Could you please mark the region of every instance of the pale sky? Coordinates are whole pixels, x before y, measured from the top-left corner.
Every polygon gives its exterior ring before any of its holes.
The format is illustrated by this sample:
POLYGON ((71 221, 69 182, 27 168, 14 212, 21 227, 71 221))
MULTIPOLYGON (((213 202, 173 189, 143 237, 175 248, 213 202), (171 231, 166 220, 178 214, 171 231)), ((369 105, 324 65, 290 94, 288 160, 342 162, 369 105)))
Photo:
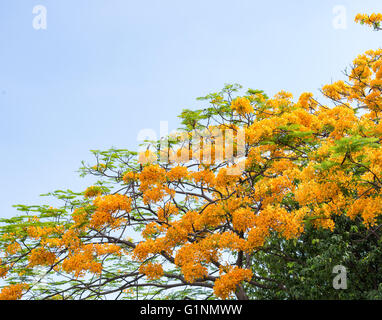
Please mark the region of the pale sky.
POLYGON ((39 194, 59 189, 84 190, 87 181, 78 177, 76 172, 82 160, 91 160, 89 149, 128 148, 134 150, 138 147, 137 136, 140 130, 150 127, 159 133, 159 121, 168 121, 171 130, 179 126, 178 114, 185 108, 204 107, 194 99, 220 89, 227 83, 241 83, 245 88, 264 89, 270 96, 283 89, 292 92, 296 98, 304 91, 316 92, 322 85, 344 78, 342 72, 358 54, 381 46, 382 32, 374 32, 353 22, 356 13, 382 12, 382 0, 324 1, 300 0, 256 1, 195 0, 191 1, 145 0, 0 0, 0 7, 0 198, 0 217, 9 217, 17 213, 12 204, 40 204, 47 200, 39 198, 39 194), (47 10, 47 30, 34 30, 32 23, 36 15, 31 12, 36 5, 43 5, 47 10), (346 28, 340 30, 332 25, 336 15, 333 10, 337 5, 346 10, 346 28))

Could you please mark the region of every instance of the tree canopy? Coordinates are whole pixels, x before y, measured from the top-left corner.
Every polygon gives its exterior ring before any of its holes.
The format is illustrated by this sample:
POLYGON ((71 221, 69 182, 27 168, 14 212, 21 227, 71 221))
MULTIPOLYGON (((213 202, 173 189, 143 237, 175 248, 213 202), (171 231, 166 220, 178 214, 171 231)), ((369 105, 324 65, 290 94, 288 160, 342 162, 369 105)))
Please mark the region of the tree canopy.
MULTIPOLYGON (((382 167, 382 49, 370 50, 356 57, 344 80, 340 80, 322 87, 322 103, 310 93, 303 93, 295 102, 291 93, 282 90, 271 98, 261 90, 248 89, 244 94, 240 85, 228 84, 220 91, 197 99, 206 106, 197 110, 184 110, 180 115, 182 127, 175 133, 156 141, 148 141, 144 153, 115 149, 105 151, 93 150, 94 164, 82 163, 81 176, 93 176, 97 181, 83 192, 59 190, 46 194, 62 201, 60 207, 18 205, 19 215, 9 219, 1 219, 0 234, 0 276, 8 283, 1 288, 0 299, 183 299, 187 297, 195 299, 381 298, 379 267, 382 257, 380 247, 382 167), (331 285, 333 265, 343 264, 349 269, 349 291, 334 290, 331 285)), ((354 20, 380 30, 382 14, 360 15, 354 20)))

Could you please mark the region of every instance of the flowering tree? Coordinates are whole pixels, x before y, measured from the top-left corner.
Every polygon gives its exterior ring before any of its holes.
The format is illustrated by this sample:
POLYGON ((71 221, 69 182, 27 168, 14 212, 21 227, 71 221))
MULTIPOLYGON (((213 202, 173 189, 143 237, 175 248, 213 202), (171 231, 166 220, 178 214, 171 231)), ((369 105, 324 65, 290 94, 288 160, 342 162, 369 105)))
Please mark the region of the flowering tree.
MULTIPOLYGON (((339 229, 339 217, 348 221, 360 221, 366 232, 376 232, 381 223, 382 205, 380 190, 382 186, 381 112, 382 100, 382 49, 368 51, 355 59, 346 81, 338 81, 323 87, 322 92, 328 103, 322 104, 309 93, 303 93, 295 103, 290 93, 283 91, 270 98, 263 91, 250 89, 243 95, 239 95, 240 85, 226 85, 222 91, 198 98, 208 106, 196 111, 184 110, 181 115, 183 129, 175 134, 147 144, 147 150, 139 154, 125 150, 93 151, 95 164, 82 164, 81 174, 97 177, 98 181, 81 193, 59 190, 49 194, 64 202, 58 207, 17 205, 22 214, 10 219, 2 219, 0 276, 9 283, 0 292, 0 299, 38 299, 159 298, 176 299, 188 297, 196 298, 247 299, 255 292, 288 291, 288 282, 278 274, 266 273, 263 267, 278 253, 265 250, 269 244, 280 239, 300 243, 309 230, 323 230, 329 235, 339 229)), ((382 15, 357 15, 356 21, 370 25, 379 31, 382 15)))

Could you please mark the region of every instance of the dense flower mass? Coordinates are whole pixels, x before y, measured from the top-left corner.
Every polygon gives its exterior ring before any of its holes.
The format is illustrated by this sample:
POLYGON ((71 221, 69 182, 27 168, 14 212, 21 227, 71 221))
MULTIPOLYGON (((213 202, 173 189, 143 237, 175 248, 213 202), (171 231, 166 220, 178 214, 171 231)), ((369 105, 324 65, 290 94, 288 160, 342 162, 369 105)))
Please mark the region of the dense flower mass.
POLYGON ((371 26, 372 26, 377 30, 381 29, 380 28, 380 24, 382 21, 382 14, 380 13, 372 13, 371 15, 363 14, 357 14, 355 18, 355 22, 360 22, 358 23, 365 24, 371 26))
MULTIPOLYGON (((92 299, 135 291, 143 297, 158 297, 168 288, 176 298, 196 287, 200 289, 196 294, 203 297, 247 299, 249 290, 284 286, 275 279, 264 278, 253 261, 254 256, 265 259, 271 254, 277 254, 293 264, 293 258, 272 252, 267 245, 275 239, 298 240, 311 227, 329 232, 336 230, 338 217, 361 222, 365 228, 373 228, 381 224, 382 206, 381 190, 382 186, 382 49, 368 51, 356 57, 346 79, 322 86, 322 93, 329 105, 322 104, 311 92, 304 92, 295 100, 290 92, 282 91, 271 97, 259 90, 250 89, 240 97, 238 85, 228 85, 221 91, 199 99, 208 103, 208 107, 196 111, 184 110, 180 117, 183 125, 181 132, 148 144, 147 150, 141 154, 124 150, 94 151, 97 165, 83 165, 82 175, 90 174, 98 178, 99 182, 80 193, 58 191, 50 194, 65 202, 61 208, 42 206, 19 206, 22 216, 7 221, 1 229, 0 278, 12 279, 12 284, 2 289, 0 299, 20 299, 25 292, 25 298, 83 298, 92 299), (51 285, 41 290, 35 279, 41 269, 47 276, 54 275, 51 285)), ((357 15, 355 20, 378 28, 382 18, 381 14, 357 15)))
POLYGON ((244 97, 239 97, 232 101, 232 102, 231 106, 232 110, 236 111, 238 114, 243 115, 248 114, 253 112, 253 107, 248 99, 244 97))
POLYGON ((252 270, 241 269, 237 267, 235 267, 230 270, 218 279, 216 282, 214 289, 216 295, 224 299, 228 298, 230 294, 236 290, 237 285, 238 285, 245 280, 250 281, 252 277, 252 270))
POLYGON ((159 279, 163 276, 163 269, 162 265, 158 264, 148 263, 140 266, 140 273, 144 274, 146 275, 148 279, 152 280, 159 279))
POLYGON ((17 300, 21 299, 23 292, 24 291, 28 289, 28 285, 24 284, 17 284, 13 285, 7 286, 2 289, 0 293, 0 300, 17 300))

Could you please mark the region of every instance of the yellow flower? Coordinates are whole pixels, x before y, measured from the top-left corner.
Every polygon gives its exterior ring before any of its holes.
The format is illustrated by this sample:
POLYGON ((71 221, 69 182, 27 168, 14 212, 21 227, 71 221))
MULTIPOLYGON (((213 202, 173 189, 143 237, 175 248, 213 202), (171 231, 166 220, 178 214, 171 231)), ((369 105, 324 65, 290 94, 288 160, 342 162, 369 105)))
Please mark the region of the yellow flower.
POLYGON ((235 99, 234 99, 231 104, 231 109, 235 111, 240 115, 243 115, 253 113, 254 109, 250 102, 247 98, 243 97, 239 97, 235 99))

